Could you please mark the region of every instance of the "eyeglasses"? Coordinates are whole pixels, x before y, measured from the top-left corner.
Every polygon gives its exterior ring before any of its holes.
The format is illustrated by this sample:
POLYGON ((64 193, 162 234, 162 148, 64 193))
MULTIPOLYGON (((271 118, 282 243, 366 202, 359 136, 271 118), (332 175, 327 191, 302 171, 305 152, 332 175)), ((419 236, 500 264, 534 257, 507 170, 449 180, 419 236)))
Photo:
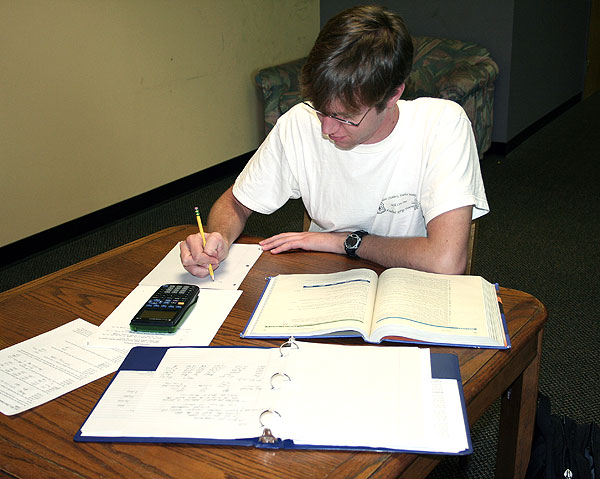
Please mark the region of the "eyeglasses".
POLYGON ((356 127, 360 126, 360 125, 366 116, 373 107, 369 108, 358 123, 353 122, 349 120, 340 118, 334 115, 330 115, 323 113, 315 108, 306 101, 302 101, 303 105, 304 104, 316 112, 318 115, 331 118, 335 120, 344 124, 356 127))

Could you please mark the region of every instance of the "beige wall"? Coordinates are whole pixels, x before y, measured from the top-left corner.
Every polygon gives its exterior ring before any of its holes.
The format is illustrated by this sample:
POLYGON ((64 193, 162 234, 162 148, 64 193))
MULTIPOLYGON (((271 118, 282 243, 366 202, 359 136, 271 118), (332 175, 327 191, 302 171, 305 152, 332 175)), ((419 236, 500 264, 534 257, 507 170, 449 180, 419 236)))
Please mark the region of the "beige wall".
POLYGON ((257 148, 262 132, 262 112, 253 77, 259 68, 301 57, 309 50, 319 30, 319 0, 0 0, 0 210, 1 214, 0 247, 152 189, 257 148))

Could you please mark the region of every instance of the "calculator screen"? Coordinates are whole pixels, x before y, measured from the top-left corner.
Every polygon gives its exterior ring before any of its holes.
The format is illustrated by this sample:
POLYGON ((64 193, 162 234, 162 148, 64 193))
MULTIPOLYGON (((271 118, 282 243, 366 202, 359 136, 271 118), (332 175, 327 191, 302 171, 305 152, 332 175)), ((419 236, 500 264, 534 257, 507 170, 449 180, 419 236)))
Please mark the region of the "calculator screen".
POLYGON ((140 318, 147 319, 169 319, 174 317, 177 311, 171 310, 166 311, 148 310, 143 310, 139 316, 140 318))

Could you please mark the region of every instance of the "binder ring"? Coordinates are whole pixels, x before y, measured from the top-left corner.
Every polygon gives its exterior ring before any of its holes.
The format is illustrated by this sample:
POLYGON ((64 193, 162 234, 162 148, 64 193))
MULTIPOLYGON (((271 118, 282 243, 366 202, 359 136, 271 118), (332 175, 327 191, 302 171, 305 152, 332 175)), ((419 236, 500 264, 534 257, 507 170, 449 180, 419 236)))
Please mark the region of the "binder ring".
POLYGON ((264 428, 265 426, 265 424, 263 422, 263 416, 273 414, 275 414, 281 418, 281 414, 277 411, 272 409, 269 409, 265 410, 260 414, 259 419, 260 426, 264 428))
POLYGON ((281 416, 279 412, 275 410, 271 409, 267 409, 262 412, 259 417, 259 421, 260 425, 263 429, 263 434, 258 438, 259 442, 266 444, 273 444, 277 442, 277 438, 272 434, 271 429, 265 426, 263 422, 263 416, 267 414, 275 414, 281 418, 281 416))
POLYGON ((273 382, 276 377, 280 377, 287 380, 290 383, 291 379, 289 375, 285 373, 277 372, 271 376, 270 380, 271 390, 278 389, 278 388, 273 382))
POLYGON ((284 357, 284 348, 292 348, 299 349, 299 347, 295 340, 295 339, 292 335, 285 343, 281 344, 279 348, 280 350, 280 357, 284 357))

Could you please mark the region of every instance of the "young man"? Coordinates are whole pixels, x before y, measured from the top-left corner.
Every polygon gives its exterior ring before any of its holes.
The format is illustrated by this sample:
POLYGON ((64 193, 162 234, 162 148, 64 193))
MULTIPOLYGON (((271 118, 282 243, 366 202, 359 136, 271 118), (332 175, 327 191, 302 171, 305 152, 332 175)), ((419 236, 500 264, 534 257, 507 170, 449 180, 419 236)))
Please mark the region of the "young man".
POLYGON ((190 273, 202 277, 208 274, 208 263, 216 269, 226 257, 230 246, 242 232, 247 219, 254 210, 267 215, 278 209, 290 198, 301 198, 312 220, 310 231, 281 233, 261 242, 262 248, 275 254, 293 249, 330 252, 365 258, 387 267, 403 267, 449 274, 461 274, 465 271, 470 221, 489 212, 479 166, 478 156, 469 119, 459 105, 447 100, 424 98, 408 101, 400 100, 412 63, 413 49, 412 40, 401 17, 380 7, 364 6, 345 10, 331 19, 321 31, 301 73, 301 88, 305 101, 283 115, 232 186, 214 204, 208 217, 206 247, 199 235, 192 235, 181 243, 181 262, 190 273))

